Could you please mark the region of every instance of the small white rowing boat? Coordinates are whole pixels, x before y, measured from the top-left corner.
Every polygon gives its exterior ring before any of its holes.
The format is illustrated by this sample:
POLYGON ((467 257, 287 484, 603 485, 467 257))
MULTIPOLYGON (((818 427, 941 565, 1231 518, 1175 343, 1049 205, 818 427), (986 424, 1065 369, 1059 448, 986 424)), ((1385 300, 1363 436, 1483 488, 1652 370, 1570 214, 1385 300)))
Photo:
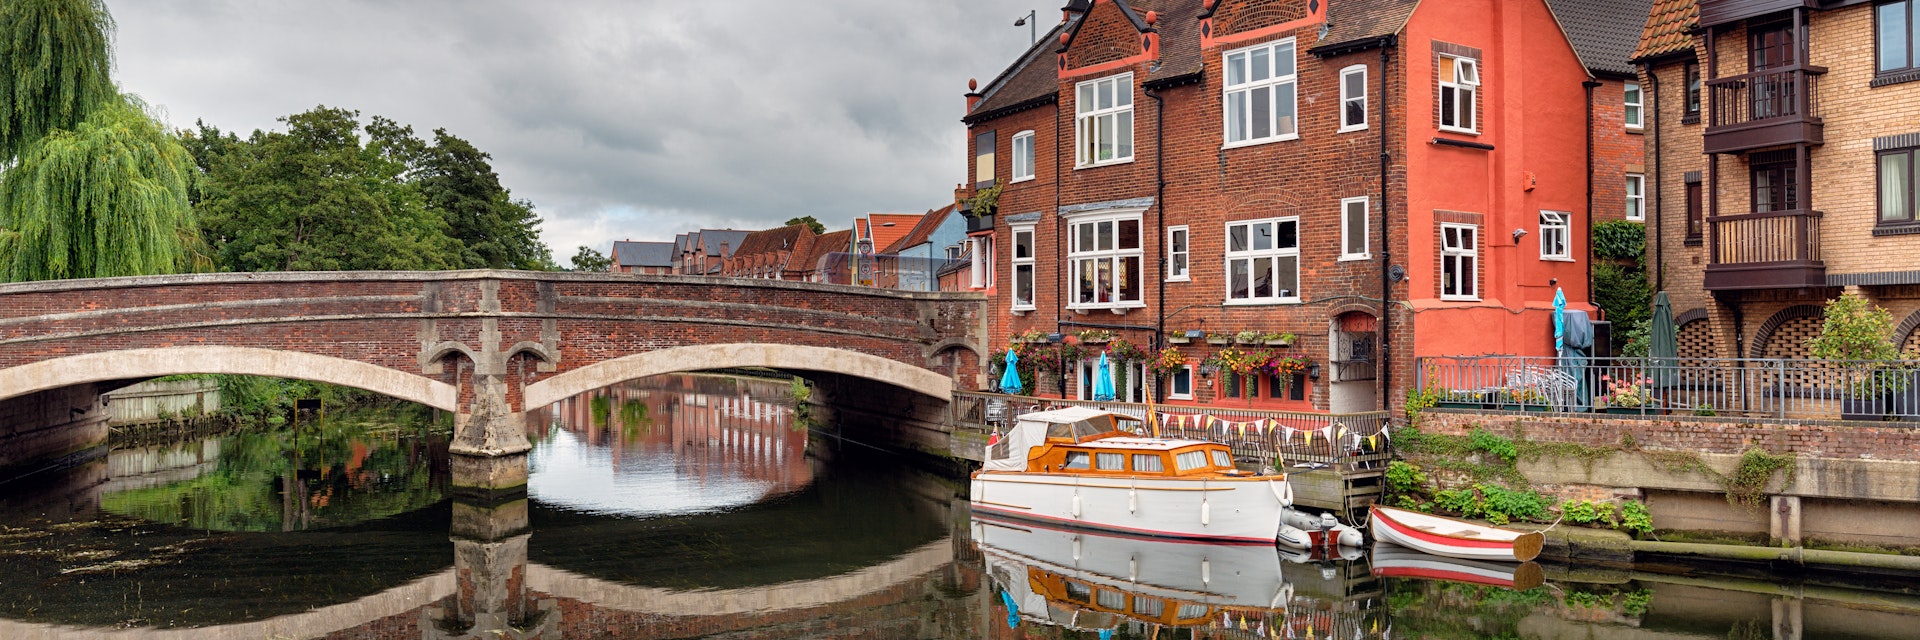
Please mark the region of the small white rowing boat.
POLYGON ((1370 527, 1376 539, 1434 555, 1473 560, 1487 560, 1505 562, 1528 562, 1539 556, 1544 538, 1539 532, 1522 533, 1455 519, 1373 504, 1371 508, 1370 527))
POLYGON ((1524 590, 1539 586, 1544 582, 1543 569, 1535 562, 1526 562, 1517 564, 1467 560, 1437 556, 1390 544, 1376 544, 1371 557, 1373 575, 1382 577, 1431 579, 1524 590))

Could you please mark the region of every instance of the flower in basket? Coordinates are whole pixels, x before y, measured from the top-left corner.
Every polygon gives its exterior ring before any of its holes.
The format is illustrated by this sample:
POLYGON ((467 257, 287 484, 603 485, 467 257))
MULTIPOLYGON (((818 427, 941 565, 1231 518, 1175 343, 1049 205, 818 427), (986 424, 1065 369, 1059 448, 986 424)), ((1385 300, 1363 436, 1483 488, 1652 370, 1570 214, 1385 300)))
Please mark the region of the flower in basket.
POLYGON ((1296 356, 1275 356, 1270 358, 1261 366, 1262 370, 1270 374, 1290 381, 1295 377, 1305 373, 1309 367, 1309 363, 1305 358, 1296 356))
POLYGON ((1014 336, 1012 341, 1016 343, 1040 343, 1047 342, 1047 334, 1037 329, 1033 329, 1014 336))
POLYGON ((1108 347, 1112 357, 1124 364, 1145 361, 1149 355, 1136 344, 1124 339, 1115 339, 1108 347))
POLYGON ((1168 347, 1161 350, 1155 358, 1151 366, 1152 372, 1157 376, 1167 376, 1178 372, 1186 365, 1186 356, 1176 347, 1168 347))
POLYGON ((1090 329, 1077 332, 1076 335, 1081 343, 1104 343, 1113 341, 1118 335, 1113 331, 1101 329, 1090 329))
POLYGON ((1608 406, 1624 408, 1636 408, 1650 403, 1652 399, 1651 389, 1652 379, 1642 377, 1622 377, 1616 378, 1610 375, 1601 375, 1601 381, 1606 390, 1605 398, 1608 406))
POLYGON ((1247 330, 1238 332, 1234 336, 1234 341, 1241 343, 1252 343, 1257 342, 1261 339, 1261 335, 1258 331, 1247 330))

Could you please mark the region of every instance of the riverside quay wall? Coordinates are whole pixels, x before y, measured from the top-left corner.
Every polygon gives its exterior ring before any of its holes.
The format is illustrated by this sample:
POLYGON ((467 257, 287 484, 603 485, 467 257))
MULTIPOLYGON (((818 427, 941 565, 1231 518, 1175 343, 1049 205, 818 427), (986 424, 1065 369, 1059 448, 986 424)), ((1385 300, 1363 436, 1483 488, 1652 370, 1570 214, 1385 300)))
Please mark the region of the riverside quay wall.
POLYGON ((1775 544, 1800 545, 1805 539, 1824 543, 1904 547, 1920 547, 1920 423, 1855 422, 1675 416, 1493 412, 1452 409, 1422 410, 1417 425, 1422 433, 1463 437, 1480 428, 1527 445, 1514 464, 1519 474, 1541 492, 1569 499, 1631 498, 1646 501, 1656 530, 1728 533, 1749 537, 1765 535, 1775 544), (1755 494, 1753 502, 1726 499, 1730 488, 1755 494), (1756 449, 1767 456, 1749 456, 1756 449))

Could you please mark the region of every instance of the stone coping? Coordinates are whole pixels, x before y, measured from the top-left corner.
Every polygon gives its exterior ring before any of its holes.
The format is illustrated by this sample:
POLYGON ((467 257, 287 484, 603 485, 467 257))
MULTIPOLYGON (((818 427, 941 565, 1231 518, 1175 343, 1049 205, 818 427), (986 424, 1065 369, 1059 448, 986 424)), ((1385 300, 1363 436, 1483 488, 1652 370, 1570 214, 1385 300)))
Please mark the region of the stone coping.
POLYGON ((180 274, 44 281, 0 284, 0 295, 8 295, 184 285, 327 282, 405 282, 495 280, 630 283, 676 285, 690 284, 711 284, 741 287, 848 294, 900 299, 946 301, 986 300, 985 294, 977 292, 940 292, 908 291, 859 286, 750 278, 613 273, 555 272, 480 269, 443 271, 313 271, 180 274))

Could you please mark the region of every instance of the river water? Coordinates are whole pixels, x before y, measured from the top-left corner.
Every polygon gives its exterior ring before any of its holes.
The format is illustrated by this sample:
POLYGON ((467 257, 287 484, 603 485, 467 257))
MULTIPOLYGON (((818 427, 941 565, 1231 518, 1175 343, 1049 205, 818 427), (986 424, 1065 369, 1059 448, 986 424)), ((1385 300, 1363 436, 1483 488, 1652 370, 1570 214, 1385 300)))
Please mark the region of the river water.
POLYGON ((447 432, 419 410, 358 411, 303 419, 293 426, 118 447, 109 456, 72 471, 0 489, 0 638, 828 638, 945 639, 1482 638, 1780 639, 1920 638, 1920 580, 1893 576, 1782 575, 1729 567, 1464 566, 1386 550, 1311 558, 1264 547, 1218 547, 1100 536, 970 517, 961 480, 922 473, 906 460, 808 436, 784 402, 786 383, 707 376, 667 376, 604 389, 557 404, 530 419, 531 473, 526 498, 482 504, 448 494, 447 432))

